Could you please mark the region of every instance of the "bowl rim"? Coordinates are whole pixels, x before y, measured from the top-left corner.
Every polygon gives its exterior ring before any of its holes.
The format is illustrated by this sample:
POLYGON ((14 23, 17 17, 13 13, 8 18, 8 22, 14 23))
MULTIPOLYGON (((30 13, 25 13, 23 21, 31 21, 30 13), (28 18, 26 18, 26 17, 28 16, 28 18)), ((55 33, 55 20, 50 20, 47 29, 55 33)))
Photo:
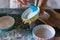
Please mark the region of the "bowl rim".
MULTIPOLYGON (((0 30, 8 30, 12 28, 15 23, 15 21, 13 17, 10 16, 8 17, 13 19, 13 24, 12 24, 9 26, 5 28, 0 28, 0 30)), ((3 17, 4 17, 4 16, 3 15, 3 17)), ((6 15, 6 17, 7 17, 7 16, 6 15)))
POLYGON ((43 24, 39 25, 34 28, 33 29, 32 33, 34 37, 35 36, 39 38, 42 38, 40 37, 35 35, 34 32, 35 28, 37 30, 36 28, 40 26, 49 26, 54 32, 53 36, 46 39, 50 39, 54 37, 56 33, 55 29, 51 26, 46 24, 43 24))

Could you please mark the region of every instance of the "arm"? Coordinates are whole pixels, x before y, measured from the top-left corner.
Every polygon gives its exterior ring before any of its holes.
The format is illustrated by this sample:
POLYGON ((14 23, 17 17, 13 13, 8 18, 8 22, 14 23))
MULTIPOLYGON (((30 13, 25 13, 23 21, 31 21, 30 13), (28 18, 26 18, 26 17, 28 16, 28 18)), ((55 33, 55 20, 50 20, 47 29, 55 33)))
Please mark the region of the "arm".
POLYGON ((60 14, 55 11, 49 7, 45 6, 44 10, 46 10, 50 16, 49 18, 45 18, 45 17, 46 16, 39 18, 43 20, 40 21, 46 22, 44 23, 48 24, 52 26, 55 26, 59 28, 60 24, 60 14))

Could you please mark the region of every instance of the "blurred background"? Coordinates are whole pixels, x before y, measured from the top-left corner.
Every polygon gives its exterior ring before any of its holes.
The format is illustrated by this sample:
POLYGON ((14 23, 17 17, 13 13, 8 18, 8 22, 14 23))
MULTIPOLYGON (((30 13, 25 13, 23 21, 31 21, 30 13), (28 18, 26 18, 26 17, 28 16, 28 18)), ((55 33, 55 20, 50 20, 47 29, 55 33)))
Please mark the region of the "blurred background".
MULTIPOLYGON (((48 0, 47 5, 52 8, 56 9, 60 9, 60 0, 48 0)), ((12 5, 10 2, 12 1, 8 0, 0 0, 0 8, 10 8, 10 5, 12 5)), ((33 2, 33 0, 30 0, 31 3, 34 3, 36 0, 33 2)))

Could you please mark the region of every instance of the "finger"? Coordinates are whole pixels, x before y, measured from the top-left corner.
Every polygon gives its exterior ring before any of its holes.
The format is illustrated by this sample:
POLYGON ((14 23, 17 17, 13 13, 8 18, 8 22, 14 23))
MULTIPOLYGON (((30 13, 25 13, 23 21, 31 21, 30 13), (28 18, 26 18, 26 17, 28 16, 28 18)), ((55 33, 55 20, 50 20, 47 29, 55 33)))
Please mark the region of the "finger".
POLYGON ((38 0, 38 6, 40 7, 43 1, 44 0, 38 0))
POLYGON ((28 23, 24 21, 24 24, 28 23))
POLYGON ((27 1, 25 0, 18 0, 19 3, 20 1, 20 3, 25 5, 27 1))
POLYGON ((40 7, 44 7, 46 5, 47 1, 48 0, 39 0, 38 5, 40 7))
POLYGON ((14 2, 16 2, 16 0, 11 0, 14 2))
POLYGON ((30 21, 29 24, 32 24, 32 21, 30 21))
POLYGON ((21 0, 22 3, 26 3, 26 0, 21 0))
POLYGON ((22 7, 22 4, 19 4, 17 5, 19 9, 20 8, 22 7))
POLYGON ((44 9, 41 9, 39 13, 40 16, 44 15, 44 9))
POLYGON ((22 21, 23 24, 25 21, 22 21))
POLYGON ((17 6, 17 8, 20 8, 22 6, 21 3, 16 0, 17 6))
POLYGON ((39 12, 40 16, 44 14, 44 6, 46 5, 47 1, 48 0, 39 0, 38 6, 40 7, 40 14, 39 12))
POLYGON ((25 22, 22 23, 27 24, 25 22))

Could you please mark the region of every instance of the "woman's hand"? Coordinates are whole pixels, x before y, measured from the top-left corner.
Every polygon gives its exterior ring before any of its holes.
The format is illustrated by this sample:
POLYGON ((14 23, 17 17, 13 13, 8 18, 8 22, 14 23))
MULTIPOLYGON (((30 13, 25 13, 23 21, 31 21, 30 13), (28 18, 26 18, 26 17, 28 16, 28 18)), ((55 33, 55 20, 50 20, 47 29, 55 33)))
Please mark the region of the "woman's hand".
POLYGON ((42 21, 47 24, 58 28, 60 29, 60 14, 55 11, 51 8, 47 6, 45 6, 44 10, 46 10, 50 16, 50 17, 41 16, 40 20, 41 18, 42 20, 40 21, 42 21))
MULTIPOLYGON (((44 6, 46 5, 47 1, 48 0, 37 0, 38 2, 36 6, 38 6, 40 8, 40 12, 39 13, 41 17, 44 13, 44 6)), ((24 0, 18 0, 19 3, 18 7, 21 7, 22 5, 26 5, 26 2, 28 1, 24 0)), ((33 22, 31 21, 28 23, 31 24, 33 22)), ((23 23, 26 24, 26 22, 23 23)))
MULTIPOLYGON (((44 8, 47 2, 47 0, 39 0, 37 5, 40 9, 39 15, 42 16, 44 15, 44 8)), ((31 20, 29 24, 33 23, 31 20)))
POLYGON ((17 7, 19 8, 23 7, 27 7, 27 0, 16 0, 12 1, 17 3, 17 7))
POLYGON ((18 5, 19 9, 21 7, 27 7, 27 0, 16 0, 18 1, 18 5))

